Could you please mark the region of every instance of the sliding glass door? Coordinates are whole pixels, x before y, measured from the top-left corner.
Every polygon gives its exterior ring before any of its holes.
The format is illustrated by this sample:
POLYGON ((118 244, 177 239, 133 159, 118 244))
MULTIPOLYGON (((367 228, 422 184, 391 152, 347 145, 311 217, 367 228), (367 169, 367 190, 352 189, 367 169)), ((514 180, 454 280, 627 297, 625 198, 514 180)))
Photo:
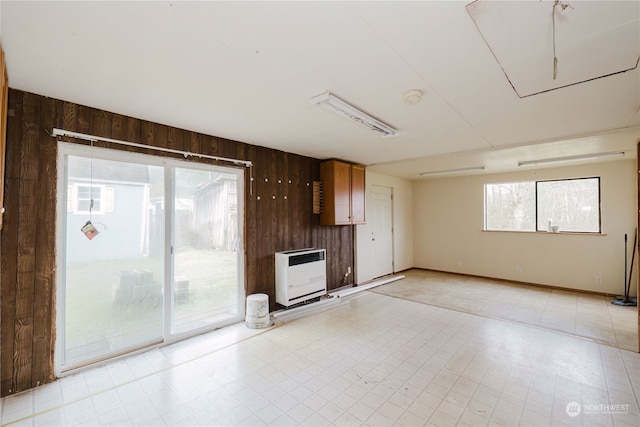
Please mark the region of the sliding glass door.
POLYGON ((243 318, 242 205, 243 171, 170 160, 160 157, 61 143, 59 161, 58 256, 59 260, 57 305, 58 321, 56 368, 59 373, 111 357, 238 321, 243 318))
POLYGON ((237 175, 223 172, 180 167, 174 169, 175 196, 174 213, 174 270, 173 303, 171 333, 178 334, 239 317, 239 296, 238 290, 240 237, 238 220, 237 175))

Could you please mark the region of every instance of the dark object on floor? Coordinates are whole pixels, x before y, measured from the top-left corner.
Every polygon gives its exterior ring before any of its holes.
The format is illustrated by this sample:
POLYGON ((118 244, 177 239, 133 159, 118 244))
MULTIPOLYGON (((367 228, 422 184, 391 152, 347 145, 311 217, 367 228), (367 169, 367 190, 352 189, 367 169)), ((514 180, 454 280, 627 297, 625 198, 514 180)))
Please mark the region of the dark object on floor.
POLYGON ((612 301, 612 304, 622 306, 637 306, 637 298, 635 297, 626 297, 628 298, 621 297, 623 298, 619 300, 617 296, 616 299, 612 301))
POLYGON ((634 262, 637 244, 638 235, 638 231, 636 227, 635 234, 632 256, 631 265, 628 278, 627 277, 627 235, 625 232, 625 281, 624 296, 619 296, 615 298, 612 302, 612 304, 622 306, 637 306, 637 298, 633 297, 629 297, 629 294, 632 276, 634 262))

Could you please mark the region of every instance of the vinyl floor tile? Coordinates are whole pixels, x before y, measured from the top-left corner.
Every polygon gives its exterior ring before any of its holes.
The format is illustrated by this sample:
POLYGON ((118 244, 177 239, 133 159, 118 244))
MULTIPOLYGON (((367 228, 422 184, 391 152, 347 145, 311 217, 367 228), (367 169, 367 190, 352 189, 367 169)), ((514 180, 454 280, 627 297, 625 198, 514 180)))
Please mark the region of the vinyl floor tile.
MULTIPOLYGON (((364 291, 346 298, 328 309, 313 311, 258 333, 218 331, 178 343, 180 348, 156 349, 97 368, 88 369, 35 390, 1 399, 1 424, 11 426, 140 425, 241 426, 278 425, 316 426, 392 425, 407 426, 422 425, 449 426, 640 425, 639 402, 640 354, 534 325, 499 319, 383 294, 384 290, 364 291), (216 335, 225 345, 216 345, 216 335)), ((536 293, 536 289, 528 287, 509 296, 514 302, 536 293)), ((576 302, 579 298, 569 293, 557 293, 561 298, 576 302)), ((589 297, 585 304, 589 310, 602 304, 589 297)), ((415 275, 412 287, 433 276, 415 275)), ((491 288, 507 295, 499 282, 491 282, 491 288)), ((542 308, 544 298, 553 299, 553 292, 535 299, 542 308)), ((447 286, 473 282, 446 279, 447 286)))
POLYGON ((533 286, 440 272, 420 270, 411 270, 403 274, 408 278, 371 289, 370 291, 408 300, 497 319, 503 319, 579 336, 604 344, 636 352, 638 348, 637 314, 636 307, 624 307, 611 304, 611 297, 557 289, 533 286))

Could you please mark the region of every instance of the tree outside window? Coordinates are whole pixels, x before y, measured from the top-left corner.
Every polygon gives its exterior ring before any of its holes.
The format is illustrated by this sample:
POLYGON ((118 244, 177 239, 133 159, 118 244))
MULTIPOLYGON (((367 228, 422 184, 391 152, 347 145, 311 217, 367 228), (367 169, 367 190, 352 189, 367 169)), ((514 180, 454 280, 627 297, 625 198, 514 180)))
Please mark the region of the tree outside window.
POLYGON ((580 178, 559 180, 485 184, 485 230, 520 231, 549 231, 549 224, 557 226, 560 232, 601 233, 600 214, 600 178, 580 178))

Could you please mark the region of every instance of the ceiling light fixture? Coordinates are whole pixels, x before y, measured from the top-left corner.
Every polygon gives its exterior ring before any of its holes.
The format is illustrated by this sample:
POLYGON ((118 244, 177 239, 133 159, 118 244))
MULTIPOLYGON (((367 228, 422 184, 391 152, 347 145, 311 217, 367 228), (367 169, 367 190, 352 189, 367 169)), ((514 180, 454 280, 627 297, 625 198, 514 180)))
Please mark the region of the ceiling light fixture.
POLYGON ((423 172, 418 175, 425 176, 442 175, 459 173, 481 171, 485 170, 485 166, 478 166, 474 167, 462 168, 455 169, 443 170, 435 171, 423 172))
POLYGON ((399 132, 390 126, 376 119, 334 95, 329 92, 311 98, 311 102, 320 106, 327 110, 347 118, 365 127, 386 137, 398 136, 399 132))
POLYGON ((625 151, 619 152, 610 152, 600 153, 581 155, 561 157, 518 162, 518 167, 534 166, 546 164, 579 161, 599 159, 605 158, 622 157, 625 155, 625 151))

